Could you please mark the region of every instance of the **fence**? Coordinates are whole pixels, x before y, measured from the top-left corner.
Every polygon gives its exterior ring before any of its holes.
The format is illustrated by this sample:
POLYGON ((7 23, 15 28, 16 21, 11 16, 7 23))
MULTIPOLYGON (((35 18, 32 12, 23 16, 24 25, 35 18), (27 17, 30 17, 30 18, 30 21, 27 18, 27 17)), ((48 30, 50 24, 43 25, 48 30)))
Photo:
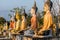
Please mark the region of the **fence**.
MULTIPOLYGON (((16 40, 60 40, 60 36, 53 37, 51 36, 36 36, 38 35, 34 36, 28 35, 24 35, 16 34, 18 35, 14 35, 15 39, 16 40)), ((0 38, 0 40, 11 40, 13 39, 7 38, 0 38)))
POLYGON ((53 37, 51 36, 32 36, 28 35, 30 36, 26 35, 17 35, 16 37, 17 39, 15 40, 60 40, 60 36, 53 37), (18 37, 19 37, 19 38, 18 39, 18 37))

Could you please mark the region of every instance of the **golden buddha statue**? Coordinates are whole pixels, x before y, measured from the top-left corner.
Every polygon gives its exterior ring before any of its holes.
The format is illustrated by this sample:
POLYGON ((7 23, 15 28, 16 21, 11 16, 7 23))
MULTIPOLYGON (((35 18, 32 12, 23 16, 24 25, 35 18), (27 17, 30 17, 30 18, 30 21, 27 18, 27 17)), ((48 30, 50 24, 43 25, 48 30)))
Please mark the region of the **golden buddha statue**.
POLYGON ((6 22, 3 29, 6 30, 8 30, 8 26, 7 22, 6 22))
POLYGON ((20 19, 20 15, 17 9, 16 14, 16 24, 15 22, 16 26, 15 28, 16 32, 17 30, 21 30, 19 29, 21 24, 19 23, 21 23, 20 19))
POLYGON ((53 18, 51 13, 51 9, 52 7, 49 2, 45 2, 44 7, 45 14, 44 17, 43 26, 38 33, 39 34, 43 34, 43 31, 48 30, 51 28, 52 28, 53 24, 53 19, 51 18, 53 18))
POLYGON ((24 15, 22 15, 22 20, 20 30, 22 31, 26 29, 27 27, 27 23, 26 19, 24 15))

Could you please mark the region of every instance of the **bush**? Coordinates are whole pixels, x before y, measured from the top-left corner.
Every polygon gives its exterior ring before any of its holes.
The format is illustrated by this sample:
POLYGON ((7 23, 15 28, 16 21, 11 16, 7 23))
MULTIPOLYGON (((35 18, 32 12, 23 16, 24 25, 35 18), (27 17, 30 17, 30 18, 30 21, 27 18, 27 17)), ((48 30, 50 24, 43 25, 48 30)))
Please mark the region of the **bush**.
POLYGON ((0 25, 3 25, 6 21, 3 17, 0 17, 0 25))

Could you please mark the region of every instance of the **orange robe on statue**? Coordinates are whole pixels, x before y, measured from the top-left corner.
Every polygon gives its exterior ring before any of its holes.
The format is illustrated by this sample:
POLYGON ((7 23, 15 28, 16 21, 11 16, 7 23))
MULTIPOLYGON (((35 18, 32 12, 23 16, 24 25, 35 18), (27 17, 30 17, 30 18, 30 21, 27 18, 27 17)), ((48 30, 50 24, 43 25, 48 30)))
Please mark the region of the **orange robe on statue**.
POLYGON ((31 27, 34 31, 37 27, 37 18, 35 14, 31 19, 31 27))
POLYGON ((14 25, 15 23, 14 22, 10 22, 10 28, 12 28, 12 29, 16 26, 14 25))

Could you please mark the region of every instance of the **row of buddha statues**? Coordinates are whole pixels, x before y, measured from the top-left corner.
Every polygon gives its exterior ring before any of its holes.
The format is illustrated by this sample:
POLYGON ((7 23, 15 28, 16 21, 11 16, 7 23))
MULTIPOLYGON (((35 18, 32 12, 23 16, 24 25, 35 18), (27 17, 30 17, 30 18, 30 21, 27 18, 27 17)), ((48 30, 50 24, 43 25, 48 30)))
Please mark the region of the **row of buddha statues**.
MULTIPOLYGON (((32 7, 32 9, 31 9, 31 15, 33 16, 31 17, 31 24, 30 27, 28 28, 28 26, 27 26, 27 19, 25 14, 22 15, 22 17, 20 17, 20 15, 18 11, 16 11, 16 13, 15 13, 15 19, 14 19, 14 17, 12 17, 10 22, 11 33, 17 33, 21 31, 24 31, 24 30, 30 29, 30 30, 33 30, 35 34, 37 35, 37 34, 43 34, 43 31, 49 30, 52 29, 53 30, 53 28, 55 28, 55 26, 53 26, 55 24, 53 23, 53 17, 51 13, 51 8, 52 8, 52 2, 49 0, 49 1, 48 0, 44 3, 44 11, 45 13, 44 13, 44 18, 43 18, 43 26, 38 30, 38 22, 37 22, 37 15, 36 14, 38 9, 36 5, 36 0, 34 6, 32 7), (19 19, 22 18, 22 20, 19 19), (17 19, 15 20, 15 19, 17 19)), ((25 10, 24 10, 25 11, 25 10)), ((54 31, 55 31, 55 30, 54 31)))

